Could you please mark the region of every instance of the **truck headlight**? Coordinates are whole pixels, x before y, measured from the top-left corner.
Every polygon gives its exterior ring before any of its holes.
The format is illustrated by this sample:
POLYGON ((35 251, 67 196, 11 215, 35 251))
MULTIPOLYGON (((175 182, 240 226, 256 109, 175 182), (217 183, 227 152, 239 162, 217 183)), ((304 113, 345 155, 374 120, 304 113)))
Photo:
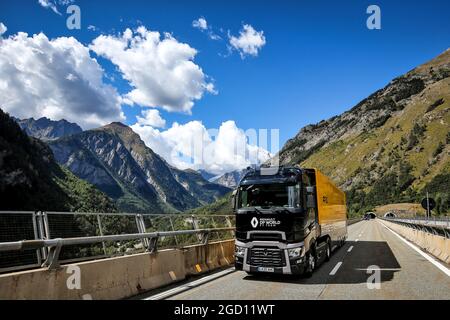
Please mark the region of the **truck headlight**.
POLYGON ((300 257, 304 255, 304 247, 298 247, 296 248, 288 249, 288 252, 289 258, 293 259, 296 258, 300 257))
POLYGON ((236 246, 235 247, 235 256, 238 257, 244 257, 245 253, 245 249, 244 247, 236 246))

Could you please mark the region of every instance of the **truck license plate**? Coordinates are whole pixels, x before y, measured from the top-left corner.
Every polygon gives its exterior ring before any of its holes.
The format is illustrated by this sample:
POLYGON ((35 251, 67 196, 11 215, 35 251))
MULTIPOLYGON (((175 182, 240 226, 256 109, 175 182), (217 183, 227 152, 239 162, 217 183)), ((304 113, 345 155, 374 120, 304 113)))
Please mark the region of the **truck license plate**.
POLYGON ((262 267, 258 267, 258 271, 261 272, 273 272, 275 271, 274 268, 262 267))

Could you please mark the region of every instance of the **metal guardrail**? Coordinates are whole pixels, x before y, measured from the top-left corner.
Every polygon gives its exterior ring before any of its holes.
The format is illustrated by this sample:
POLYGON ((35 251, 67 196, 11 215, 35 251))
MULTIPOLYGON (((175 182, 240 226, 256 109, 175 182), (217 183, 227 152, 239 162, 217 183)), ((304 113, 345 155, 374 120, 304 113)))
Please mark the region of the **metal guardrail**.
POLYGON ((380 218, 382 219, 391 222, 395 223, 415 229, 421 231, 440 236, 450 239, 450 221, 449 217, 435 218, 425 218, 417 217, 415 218, 380 218))
POLYGON ((188 245, 204 241, 205 236, 210 240, 218 240, 231 239, 234 235, 234 215, 200 215, 178 214, 145 214, 123 213, 86 213, 26 211, 17 212, 7 211, 0 211, 0 245, 8 250, 0 250, 0 272, 5 272, 50 265, 55 255, 54 248, 59 247, 56 262, 65 263, 102 258, 126 254, 141 252, 148 250, 159 243, 158 247, 176 247, 188 245))
POLYGON ((393 218, 397 220, 410 223, 418 223, 426 225, 437 226, 444 226, 448 228, 450 228, 450 217, 434 217, 430 218, 422 217, 416 217, 412 218, 393 218))
POLYGON ((208 244, 209 233, 216 232, 234 231, 234 227, 229 227, 227 228, 201 229, 197 230, 186 230, 162 232, 145 233, 135 234, 129 234, 102 236, 77 238, 64 238, 44 240, 28 240, 0 243, 0 251, 16 251, 34 249, 49 248, 48 257, 42 266, 48 266, 49 269, 53 269, 59 267, 59 256, 62 246, 88 244, 113 241, 144 239, 148 240, 147 251, 151 253, 155 252, 157 249, 157 244, 160 237, 171 237, 179 235, 188 235, 197 234, 201 235, 201 244, 208 244))

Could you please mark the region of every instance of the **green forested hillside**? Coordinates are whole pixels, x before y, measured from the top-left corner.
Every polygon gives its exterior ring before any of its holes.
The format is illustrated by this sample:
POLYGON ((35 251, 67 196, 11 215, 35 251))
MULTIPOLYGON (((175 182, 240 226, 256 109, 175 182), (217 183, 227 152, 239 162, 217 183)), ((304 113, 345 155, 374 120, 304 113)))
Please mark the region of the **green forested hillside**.
POLYGON ((448 50, 435 59, 393 80, 384 88, 376 92, 343 114, 303 128, 294 139, 289 140, 280 152, 280 160, 282 164, 299 164, 304 167, 317 167, 332 179, 346 191, 350 210, 354 212, 361 212, 374 206, 398 202, 418 202, 428 192, 439 201, 439 212, 450 211, 450 190, 448 186, 450 174, 450 50, 448 50))
POLYGON ((193 214, 210 214, 229 215, 233 214, 233 211, 231 203, 231 197, 232 193, 231 192, 220 198, 211 204, 206 205, 189 211, 186 213, 193 214))

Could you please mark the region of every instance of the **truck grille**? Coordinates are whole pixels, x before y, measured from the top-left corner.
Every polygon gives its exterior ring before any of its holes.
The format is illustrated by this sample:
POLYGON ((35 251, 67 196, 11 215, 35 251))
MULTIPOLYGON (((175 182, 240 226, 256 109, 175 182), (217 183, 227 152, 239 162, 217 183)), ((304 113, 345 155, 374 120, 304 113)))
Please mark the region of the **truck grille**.
POLYGON ((264 248, 257 247, 250 249, 250 252, 247 263, 253 266, 264 267, 282 267, 286 265, 284 256, 283 251, 277 248, 264 248))
POLYGON ((250 235, 250 240, 257 241, 282 241, 282 235, 278 233, 253 233, 251 234, 250 235))

